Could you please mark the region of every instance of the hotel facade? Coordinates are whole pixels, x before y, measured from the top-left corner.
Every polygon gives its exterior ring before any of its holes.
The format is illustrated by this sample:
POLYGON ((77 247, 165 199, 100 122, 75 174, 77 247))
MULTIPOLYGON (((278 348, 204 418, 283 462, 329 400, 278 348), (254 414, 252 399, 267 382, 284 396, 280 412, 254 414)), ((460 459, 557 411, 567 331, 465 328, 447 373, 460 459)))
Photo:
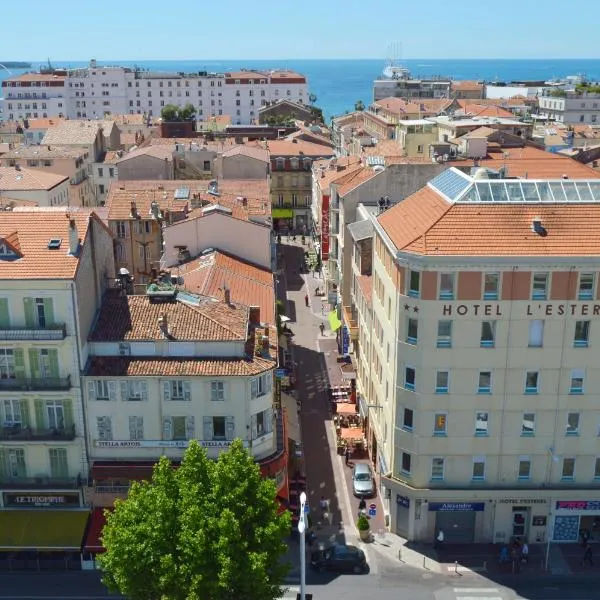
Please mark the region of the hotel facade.
POLYGON ((377 467, 391 530, 409 539, 431 541, 440 529, 449 543, 489 542, 504 543, 515 535, 533 542, 578 542, 581 530, 600 531, 600 422, 597 390, 600 380, 596 351, 600 312, 600 249, 596 232, 600 225, 600 182, 593 171, 577 169, 574 176, 588 179, 567 180, 565 174, 546 179, 499 179, 499 173, 476 168, 471 175, 449 168, 408 198, 374 219, 372 277, 367 287, 362 274, 353 285, 353 302, 360 328, 355 347, 360 408, 367 421, 367 434, 372 457, 377 467))

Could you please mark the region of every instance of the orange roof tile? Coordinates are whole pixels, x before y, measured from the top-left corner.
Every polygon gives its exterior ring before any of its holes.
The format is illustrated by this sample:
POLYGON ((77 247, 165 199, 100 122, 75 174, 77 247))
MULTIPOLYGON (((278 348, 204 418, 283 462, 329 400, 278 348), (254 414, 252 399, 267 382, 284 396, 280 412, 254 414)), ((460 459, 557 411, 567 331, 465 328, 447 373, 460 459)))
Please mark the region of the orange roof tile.
POLYGON ((477 81, 462 80, 460 81, 453 81, 451 84, 451 90, 470 91, 483 91, 483 84, 477 82, 477 81))
MULTIPOLYGON (((0 239, 6 239, 11 246, 15 244, 17 234, 19 255, 17 259, 0 259, 0 279, 74 279, 79 263, 79 257, 68 254, 69 246, 69 220, 65 211, 44 211, 40 213, 28 211, 17 212, 0 212, 0 239), (61 247, 57 249, 49 249, 48 244, 51 239, 62 239, 61 247)), ((98 217, 89 211, 69 214, 75 221, 83 249, 86 245, 89 222, 93 219, 100 223, 98 217)))
POLYGON ((480 105, 482 104, 471 103, 473 104, 468 104, 458 111, 466 115, 480 117, 491 117, 512 118, 514 117, 513 113, 503 109, 498 106, 480 105))
POLYGON ((67 176, 36 169, 27 169, 21 168, 18 170, 14 167, 0 167, 0 193, 4 193, 13 191, 50 190, 69 179, 67 176))
POLYGON ((386 111, 399 116, 403 116, 407 114, 414 114, 419 112, 419 106, 416 104, 401 98, 395 97, 388 97, 376 101, 372 104, 386 111))
POLYGON ((241 155, 256 159, 257 160, 268 163, 269 161, 269 153, 266 149, 255 146, 240 144, 224 151, 222 154, 223 158, 241 155))
POLYGON ((55 126, 63 122, 65 119, 58 117, 51 117, 53 118, 48 118, 28 119, 29 130, 46 129, 55 126))
POLYGON ((267 144, 271 157, 284 156, 299 156, 302 152, 305 156, 312 157, 329 157, 334 155, 334 150, 329 146, 296 139, 295 141, 289 140, 269 140, 267 144))
POLYGON ((95 326, 89 337, 90 341, 98 342, 119 341, 140 341, 161 340, 165 338, 158 325, 159 318, 163 315, 167 316, 169 331, 174 341, 245 341, 247 337, 248 315, 248 308, 217 302, 206 302, 194 307, 176 300, 172 302, 153 302, 149 296, 124 296, 114 293, 107 293, 103 299, 101 309, 95 326))
POLYGON ((365 182, 379 174, 370 167, 363 166, 361 169, 354 170, 345 177, 335 182, 338 186, 338 195, 343 196, 355 189, 365 182))

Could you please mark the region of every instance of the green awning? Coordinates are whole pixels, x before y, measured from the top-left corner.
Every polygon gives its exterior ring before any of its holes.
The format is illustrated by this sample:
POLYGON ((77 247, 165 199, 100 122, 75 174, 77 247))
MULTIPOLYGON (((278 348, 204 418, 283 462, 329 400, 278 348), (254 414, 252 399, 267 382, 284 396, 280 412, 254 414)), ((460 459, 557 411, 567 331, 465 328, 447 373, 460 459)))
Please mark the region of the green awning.
POLYGON ((331 330, 335 332, 336 331, 342 326, 342 321, 338 318, 337 314, 337 310, 334 310, 328 313, 328 320, 331 330))
POLYGON ((273 208, 272 211, 272 218, 293 218, 294 214, 293 209, 289 208, 273 208))
POLYGON ((0 550, 4 551, 19 550, 80 550, 85 529, 90 514, 88 510, 1 510, 0 515, 0 550))

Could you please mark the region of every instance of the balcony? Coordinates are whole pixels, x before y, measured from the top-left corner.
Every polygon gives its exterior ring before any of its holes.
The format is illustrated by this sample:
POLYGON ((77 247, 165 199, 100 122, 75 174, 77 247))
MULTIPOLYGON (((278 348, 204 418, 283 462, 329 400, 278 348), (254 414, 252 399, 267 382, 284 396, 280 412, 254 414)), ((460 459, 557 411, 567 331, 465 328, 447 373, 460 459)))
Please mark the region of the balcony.
POLYGON ((69 376, 60 378, 34 378, 26 379, 22 378, 6 379, 0 379, 0 392, 5 391, 60 391, 69 390, 71 387, 70 374, 69 376))
POLYGON ((86 481, 81 477, 64 478, 48 476, 42 476, 38 477, 0 477, 0 487, 6 490, 9 489, 23 490, 34 489, 77 489, 82 486, 86 485, 86 481))
POLYGON ((7 341, 36 341, 63 340, 66 336, 66 328, 64 324, 54 324, 45 328, 12 327, 4 328, 0 328, 0 340, 7 341))
POLYGON ((350 336, 352 340, 358 340, 358 323, 355 318, 353 318, 352 310, 350 306, 343 306, 343 320, 349 328, 350 336))
POLYGON ((49 441, 54 441, 61 442, 74 440, 76 436, 75 426, 73 425, 61 429, 53 428, 35 428, 18 426, 0 427, 0 441, 10 441, 19 442, 26 441, 33 442, 38 441, 42 442, 49 441))

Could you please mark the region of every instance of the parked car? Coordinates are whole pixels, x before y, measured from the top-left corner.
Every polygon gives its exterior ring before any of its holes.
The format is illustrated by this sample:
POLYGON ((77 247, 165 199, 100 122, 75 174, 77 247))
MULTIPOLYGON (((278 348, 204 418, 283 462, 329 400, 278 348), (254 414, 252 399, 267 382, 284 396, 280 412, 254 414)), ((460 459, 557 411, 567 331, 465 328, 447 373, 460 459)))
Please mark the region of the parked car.
POLYGON ((366 463, 356 463, 353 468, 352 476, 353 486, 353 494, 358 497, 370 498, 375 496, 375 485, 370 466, 366 463))
POLYGON ((321 572, 325 571, 342 572, 362 573, 367 572, 368 568, 365 555, 363 551, 356 547, 351 545, 343 545, 339 544, 322 550, 318 550, 312 553, 311 558, 311 563, 312 567, 321 572))

